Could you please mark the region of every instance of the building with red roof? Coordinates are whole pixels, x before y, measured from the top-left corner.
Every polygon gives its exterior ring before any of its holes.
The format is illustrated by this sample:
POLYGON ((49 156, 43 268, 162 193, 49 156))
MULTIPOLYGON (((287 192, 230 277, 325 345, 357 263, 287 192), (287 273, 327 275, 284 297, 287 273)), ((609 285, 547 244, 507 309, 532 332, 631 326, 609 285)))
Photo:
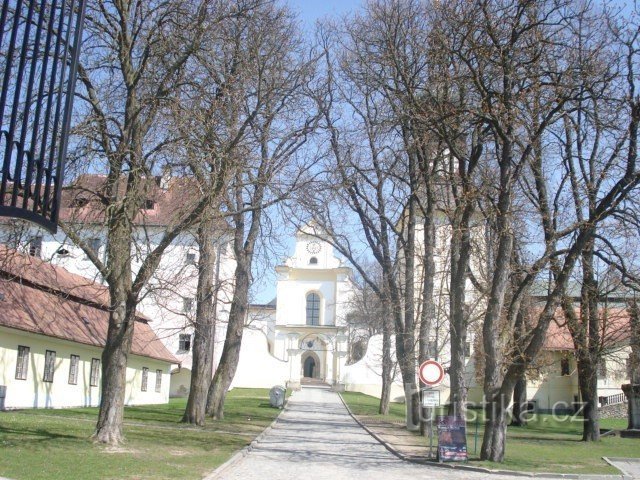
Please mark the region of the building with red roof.
MULTIPOLYGON (((95 406, 100 403, 101 355, 105 342, 109 318, 109 293, 105 286, 39 259, 0 245, 0 387, 0 408, 19 408, 95 406)), ((136 319, 132 349, 128 359, 126 403, 130 405, 164 403, 168 401, 171 369, 180 362, 169 352, 151 328, 148 318, 140 313, 136 319)))

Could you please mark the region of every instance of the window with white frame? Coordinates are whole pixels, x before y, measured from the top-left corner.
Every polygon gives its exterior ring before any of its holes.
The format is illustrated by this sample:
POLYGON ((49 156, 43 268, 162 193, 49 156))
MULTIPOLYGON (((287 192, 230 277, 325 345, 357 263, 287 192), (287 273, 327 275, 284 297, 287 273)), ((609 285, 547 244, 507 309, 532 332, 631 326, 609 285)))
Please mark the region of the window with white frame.
POLYGON ((100 359, 94 358, 92 358, 91 366, 90 379, 90 386, 98 386, 99 377, 100 373, 100 359))
POLYGON ((191 334, 180 334, 179 337, 179 351, 182 352, 189 352, 191 348, 191 334))
POLYGON ((606 380, 607 374, 608 374, 606 360, 605 358, 600 358, 597 365, 597 372, 598 378, 605 380, 606 380))
POLYGON ((320 298, 318 294, 314 293, 309 293, 306 298, 306 324, 309 325, 318 326, 320 317, 320 298))
POLYGON ((37 236, 32 238, 29 242, 28 247, 28 252, 30 256, 41 257, 43 240, 42 236, 37 236))
POLYGON ((571 372, 570 367, 570 362, 568 357, 565 356, 561 358, 561 365, 560 363, 561 369, 561 376, 569 376, 571 372))
POLYGON ((194 302, 193 298, 183 298, 183 312, 186 313, 191 313, 193 310, 194 302))
POLYGON ((17 358, 15 378, 18 380, 26 380, 27 378, 30 347, 19 345, 18 348, 18 353, 17 358))
POLYGON ((53 382, 55 367, 56 351, 46 350, 45 355, 45 361, 43 379, 44 382, 53 382))
POLYGON ((95 255, 99 255, 100 249, 102 246, 102 242, 101 238, 97 237, 93 237, 88 239, 86 243, 88 247, 95 255))
POLYGON ((437 360, 438 358, 438 350, 437 341, 435 340, 429 340, 428 343, 427 347, 428 351, 428 356, 432 358, 437 360))
POLYGON ((162 372, 161 368, 156 370, 155 387, 155 392, 161 393, 162 377, 162 372))
POLYGON ((189 265, 196 265, 196 254, 194 253, 189 252, 187 253, 186 254, 186 264, 189 265))
POLYGON ((78 374, 79 366, 79 359, 81 358, 77 355, 71 354, 70 357, 69 375, 68 379, 68 383, 72 385, 77 385, 78 374))
POLYGON ((148 375, 149 369, 146 367, 142 367, 142 372, 141 391, 146 392, 147 390, 148 379, 148 375))

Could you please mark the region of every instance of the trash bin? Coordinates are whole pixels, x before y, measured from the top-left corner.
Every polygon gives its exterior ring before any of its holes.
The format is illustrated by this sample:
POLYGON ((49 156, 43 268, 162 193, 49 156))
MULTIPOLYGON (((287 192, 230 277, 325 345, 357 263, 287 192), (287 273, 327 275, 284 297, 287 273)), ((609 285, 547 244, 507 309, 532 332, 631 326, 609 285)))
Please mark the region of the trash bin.
POLYGON ((286 390, 283 386, 278 385, 271 388, 269 392, 270 402, 271 406, 275 408, 283 408, 286 390))
POLYGON ((7 387, 4 385, 0 385, 0 411, 4 411, 5 409, 5 405, 6 391, 7 387))

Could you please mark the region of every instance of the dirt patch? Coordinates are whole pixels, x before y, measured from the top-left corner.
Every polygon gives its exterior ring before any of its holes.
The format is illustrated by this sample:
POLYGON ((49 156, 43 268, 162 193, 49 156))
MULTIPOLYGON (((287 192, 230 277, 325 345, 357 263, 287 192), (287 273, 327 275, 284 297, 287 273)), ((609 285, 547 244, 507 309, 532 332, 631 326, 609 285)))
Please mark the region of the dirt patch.
POLYGON ((113 454, 141 454, 141 452, 140 451, 122 446, 106 446, 103 451, 104 453, 113 454))

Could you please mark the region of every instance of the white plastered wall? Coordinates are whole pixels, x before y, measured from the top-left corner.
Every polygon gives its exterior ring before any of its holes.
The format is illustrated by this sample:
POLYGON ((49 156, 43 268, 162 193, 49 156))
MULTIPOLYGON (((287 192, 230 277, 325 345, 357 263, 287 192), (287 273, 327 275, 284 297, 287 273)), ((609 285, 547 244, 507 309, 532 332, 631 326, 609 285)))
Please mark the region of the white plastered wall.
MULTIPOLYGON (((97 386, 90 386, 91 361, 94 357, 100 359, 102 350, 99 348, 6 328, 0 327, 0 384, 7 387, 5 408, 53 408, 95 406, 99 405, 100 395, 100 379, 97 386), (15 379, 18 345, 30 347, 26 381, 15 379), (46 349, 56 351, 55 368, 53 382, 44 382, 43 378, 46 349), (80 356, 78 380, 76 385, 69 384, 69 367, 71 354, 80 356)), ((130 355, 127 370, 125 401, 127 405, 160 404, 168 402, 171 364, 145 357, 130 355), (147 391, 141 391, 142 373, 143 366, 149 369, 147 391), (161 391, 155 392, 156 370, 162 370, 161 391)))

